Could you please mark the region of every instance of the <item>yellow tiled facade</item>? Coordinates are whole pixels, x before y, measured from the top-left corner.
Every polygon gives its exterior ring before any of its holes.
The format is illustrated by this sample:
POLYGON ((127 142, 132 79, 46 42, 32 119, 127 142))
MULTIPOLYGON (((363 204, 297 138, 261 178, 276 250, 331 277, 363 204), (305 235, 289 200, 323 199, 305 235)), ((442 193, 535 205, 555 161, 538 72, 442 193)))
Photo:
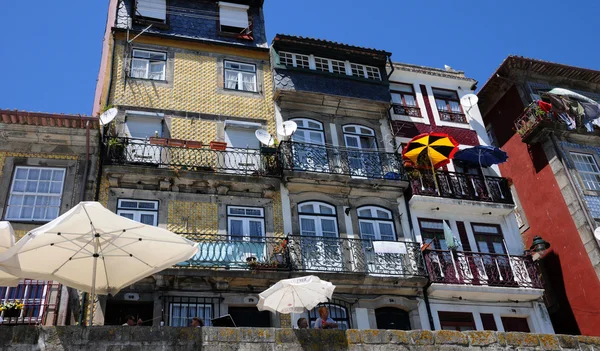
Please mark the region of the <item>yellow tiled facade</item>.
POLYGON ((276 192, 273 197, 273 212, 274 236, 278 237, 282 237, 289 233, 284 233, 283 222, 282 206, 281 197, 281 192, 276 192))
POLYGON ((216 234, 218 230, 218 215, 217 204, 213 203, 192 202, 184 201, 170 201, 168 208, 168 218, 167 229, 173 232, 178 233, 211 234, 216 234))
POLYGON ((76 160, 78 159, 77 155, 52 154, 36 153, 28 153, 10 152, 0 151, 0 177, 2 177, 3 173, 4 164, 7 157, 12 157, 35 158, 58 159, 72 160, 76 160))

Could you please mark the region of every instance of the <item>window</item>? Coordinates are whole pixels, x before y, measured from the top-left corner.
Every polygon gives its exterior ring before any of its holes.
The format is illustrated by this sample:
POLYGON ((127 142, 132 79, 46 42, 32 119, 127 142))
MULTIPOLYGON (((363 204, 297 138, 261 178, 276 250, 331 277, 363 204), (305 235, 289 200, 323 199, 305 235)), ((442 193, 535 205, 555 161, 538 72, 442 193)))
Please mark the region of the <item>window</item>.
POLYGON ((292 141, 302 143, 308 143, 321 145, 325 144, 323 129, 323 125, 319 122, 307 119, 292 119, 297 125, 297 130, 292 137, 292 141))
POLYGON ((224 61, 225 73, 225 85, 226 89, 239 90, 252 92, 256 92, 256 65, 228 61, 224 61))
POLYGON ((262 208, 249 207, 227 206, 228 224, 228 232, 232 240, 238 240, 261 241, 265 234, 264 211, 262 208))
POLYGON ((530 329, 526 318, 518 317, 501 317, 501 319, 505 332, 524 332, 529 333, 530 329))
POLYGON ((321 306, 327 307, 329 314, 329 318, 333 319, 338 325, 338 329, 343 330, 350 329, 351 325, 350 319, 349 308, 348 304, 345 301, 333 299, 333 303, 322 303, 317 306, 309 311, 309 328, 313 328, 316 321, 320 317, 318 311, 321 306))
POLYGON ((474 236, 480 253, 487 253, 506 254, 503 241, 503 238, 500 227, 498 225, 488 224, 478 224, 472 223, 472 227, 474 236))
POLYGON ((480 315, 482 322, 483 328, 484 330, 488 330, 497 331, 496 321, 495 323, 494 315, 490 313, 481 313, 480 315))
POLYGON ((196 317, 201 319, 204 323, 205 326, 210 326, 212 315, 212 304, 194 303, 170 303, 169 306, 170 326, 175 327, 190 327, 192 318, 196 317))
POLYGON ((586 189, 590 190, 599 191, 600 189, 600 170, 595 160, 593 155, 571 152, 571 157, 573 161, 574 165, 578 172, 581 178, 586 189))
POLYGON ((443 223, 441 220, 425 219, 419 219, 419 223, 423 244, 431 244, 431 247, 438 250, 448 250, 444 236, 443 227, 443 223))
MULTIPOLYGON (((0 303, 9 302, 16 300, 18 300, 24 304, 24 306, 17 318, 16 322, 30 323, 42 322, 48 303, 46 296, 49 288, 52 285, 45 281, 31 280, 25 280, 15 287, 0 287, 0 303)), ((5 323, 11 323, 15 322, 6 316, 4 312, 0 312, 0 315, 5 319, 5 323)))
POLYGON ((462 113, 462 108, 457 93, 454 91, 432 88, 435 99, 437 108, 440 111, 455 113, 462 113))
POLYGON ((335 207, 321 202, 309 202, 298 205, 298 210, 300 221, 300 231, 302 236, 318 236, 334 238, 338 238, 338 233, 336 213, 335 207))
POLYGON ((136 16, 145 19, 149 20, 162 22, 166 22, 166 0, 136 0, 136 16))
POLYGON ((351 63, 350 65, 352 74, 352 76, 378 80, 381 80, 379 69, 376 67, 369 66, 351 63))
POLYGON ((11 187, 5 220, 44 221, 49 221, 55 219, 59 214, 66 170, 63 168, 54 168, 32 167, 16 166, 14 176, 11 187))
POLYGON ((298 54, 286 52, 280 52, 280 62, 285 65, 295 67, 308 69, 310 66, 310 57, 307 55, 298 54))
POLYGON ((438 314, 440 321, 440 325, 442 330, 467 331, 472 330, 476 330, 476 328, 472 313, 458 312, 445 312, 439 311, 438 314))
POLYGON ((393 218, 392 217, 391 211, 378 207, 370 206, 368 207, 362 207, 358 208, 358 215, 361 238, 368 240, 383 240, 392 241, 396 240, 393 218))
POLYGON ((392 87, 391 93, 392 97, 392 103, 404 106, 413 107, 417 107, 416 96, 412 85, 406 84, 394 83, 392 87))
POLYGON ((119 199, 117 206, 117 214, 121 216, 147 225, 156 226, 158 225, 158 201, 149 201, 129 199, 119 199))
POLYGON ((355 148, 363 150, 377 150, 377 145, 374 130, 370 128, 358 125, 345 125, 343 129, 346 146, 349 148, 355 148))
POLYGON ((339 74, 346 74, 346 62, 337 60, 315 57, 315 64, 316 70, 322 71, 339 74))
POLYGON ((132 55, 131 68, 130 77, 135 78, 155 80, 165 80, 166 62, 167 57, 166 53, 134 49, 132 55))
POLYGON ((249 26, 248 10, 250 6, 219 1, 218 3, 219 7, 219 15, 220 31, 222 32, 236 34, 242 34, 249 26))

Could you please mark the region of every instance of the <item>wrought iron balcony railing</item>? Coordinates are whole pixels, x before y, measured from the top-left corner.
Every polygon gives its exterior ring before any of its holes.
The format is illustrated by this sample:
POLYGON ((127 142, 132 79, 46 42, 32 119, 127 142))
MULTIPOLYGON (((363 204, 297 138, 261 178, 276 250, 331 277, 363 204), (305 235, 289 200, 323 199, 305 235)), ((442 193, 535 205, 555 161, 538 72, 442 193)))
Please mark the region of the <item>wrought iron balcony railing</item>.
POLYGON ((517 256, 500 254, 465 252, 455 252, 439 250, 427 250, 424 254, 430 279, 433 283, 474 285, 482 285, 502 287, 529 288, 543 288, 533 262, 530 256, 517 256))
POLYGON ((212 149, 205 146, 197 148, 169 145, 155 144, 145 139, 123 138, 110 137, 106 139, 104 145, 107 161, 111 164, 149 166, 163 168, 175 168, 183 170, 249 175, 270 176, 280 177, 276 154, 264 154, 254 149, 228 148, 222 151, 212 149))
POLYGON ((536 130, 543 125, 556 125, 558 120, 556 114, 551 111, 547 112, 538 107, 537 101, 532 103, 525 109, 523 113, 515 122, 515 130, 521 137, 523 141, 529 141, 534 142, 535 140, 534 136, 536 130))
POLYGON ((338 147, 334 147, 308 143, 290 142, 281 142, 280 147, 280 162, 283 169, 288 170, 346 175, 355 177, 394 180, 407 180, 400 155, 395 153, 387 153, 377 151, 338 147))
POLYGON ((439 115, 441 121, 460 123, 464 124, 468 123, 467 119, 464 113, 451 111, 443 110, 438 110, 439 115))
POLYGON ((231 270, 284 270, 302 272, 321 272, 400 276, 428 276, 418 242, 380 242, 358 239, 298 236, 278 237, 258 237, 198 234, 180 234, 198 243, 199 252, 189 260, 178 264, 179 267, 200 268, 219 268, 231 270))
POLYGON ((506 178, 496 177, 484 177, 480 175, 442 171, 435 171, 435 181, 431 171, 421 170, 412 170, 409 177, 412 189, 414 195, 419 195, 440 197, 469 200, 513 204, 512 195, 506 178))
POLYGON ((416 106, 409 106, 398 104, 392 104, 392 109, 394 114, 415 117, 422 117, 420 110, 420 108, 416 106))

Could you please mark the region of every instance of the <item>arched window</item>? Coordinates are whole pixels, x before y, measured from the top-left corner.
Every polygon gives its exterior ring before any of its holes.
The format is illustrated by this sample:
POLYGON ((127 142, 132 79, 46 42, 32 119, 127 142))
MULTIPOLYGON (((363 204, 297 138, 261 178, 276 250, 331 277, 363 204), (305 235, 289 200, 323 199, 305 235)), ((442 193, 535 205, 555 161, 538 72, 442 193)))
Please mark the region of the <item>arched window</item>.
POLYGON ((338 325, 338 329, 343 330, 351 329, 351 322, 349 308, 350 307, 345 301, 333 299, 331 303, 322 303, 317 306, 309 311, 309 325, 312 329, 317 318, 320 318, 318 310, 321 306, 327 307, 329 312, 329 318, 333 319, 338 325))
POLYGON ((292 141, 302 143, 307 143, 320 145, 324 145, 325 143, 323 128, 323 124, 320 122, 314 120, 302 118, 291 119, 297 124, 298 128, 292 137, 292 141))
POLYGON ((337 237, 338 233, 336 213, 336 210, 334 206, 320 202, 306 202, 298 205, 298 209, 300 224, 300 230, 302 236, 307 236, 337 237))
POLYGON ((387 210, 387 209, 375 206, 365 206, 357 209, 361 238, 368 240, 396 241, 396 237, 393 219, 391 211, 387 210))
POLYGON ((373 129, 359 125, 347 125, 343 127, 344 137, 345 143, 348 148, 354 148, 364 150, 377 149, 377 145, 375 137, 375 133, 373 129))

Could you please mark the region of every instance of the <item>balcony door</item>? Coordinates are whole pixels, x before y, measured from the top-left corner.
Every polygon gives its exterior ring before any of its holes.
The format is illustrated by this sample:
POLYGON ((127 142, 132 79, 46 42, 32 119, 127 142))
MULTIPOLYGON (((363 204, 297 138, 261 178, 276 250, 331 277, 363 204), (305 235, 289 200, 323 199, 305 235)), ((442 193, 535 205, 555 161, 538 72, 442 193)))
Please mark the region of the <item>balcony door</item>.
POLYGON ((361 177, 380 177, 382 172, 381 164, 377 150, 377 145, 374 130, 363 126, 355 125, 348 125, 343 127, 344 137, 347 150, 347 157, 351 175, 361 177))
POLYGON ((162 117, 159 117, 154 114, 150 115, 142 115, 132 114, 126 116, 125 130, 127 136, 131 138, 127 146, 126 155, 126 161, 136 163, 148 163, 157 165, 161 163, 161 148, 155 145, 149 144, 149 138, 155 136, 162 137, 162 117))
MULTIPOLYGON (((392 242, 396 241, 396 237, 393 219, 391 211, 383 208, 373 206, 359 207, 356 213, 358 213, 360 233, 367 267, 369 272, 375 274, 402 274, 403 267, 408 263, 410 267, 410 262, 404 262, 406 254, 398 253, 381 252, 379 252, 373 244, 374 241, 388 241, 392 242)), ((402 243, 394 243, 396 244, 405 245, 402 243)))
POLYGON ((230 265, 240 265, 244 266, 248 264, 268 262, 265 244, 265 232, 264 209, 255 207, 227 206, 227 216, 229 240, 226 249, 221 255, 230 265))
POLYGON ((292 120, 296 123, 298 127, 292 138, 293 143, 292 154, 292 162, 295 169, 318 172, 323 172, 327 173, 329 170, 329 165, 327 151, 325 145, 325 138, 322 123, 313 120, 300 118, 292 120))
POLYGON ((227 121, 225 129, 225 140, 227 143, 227 152, 223 153, 220 162, 222 167, 232 173, 250 174, 259 171, 260 167, 260 151, 259 153, 260 143, 255 135, 255 131, 261 127, 256 124, 244 124, 231 121, 227 121))
POLYGON ((341 271, 343 268, 343 255, 342 246, 338 235, 338 231, 336 210, 334 206, 325 203, 317 202, 308 202, 299 204, 298 209, 300 226, 302 258, 304 269, 311 271, 341 271))

